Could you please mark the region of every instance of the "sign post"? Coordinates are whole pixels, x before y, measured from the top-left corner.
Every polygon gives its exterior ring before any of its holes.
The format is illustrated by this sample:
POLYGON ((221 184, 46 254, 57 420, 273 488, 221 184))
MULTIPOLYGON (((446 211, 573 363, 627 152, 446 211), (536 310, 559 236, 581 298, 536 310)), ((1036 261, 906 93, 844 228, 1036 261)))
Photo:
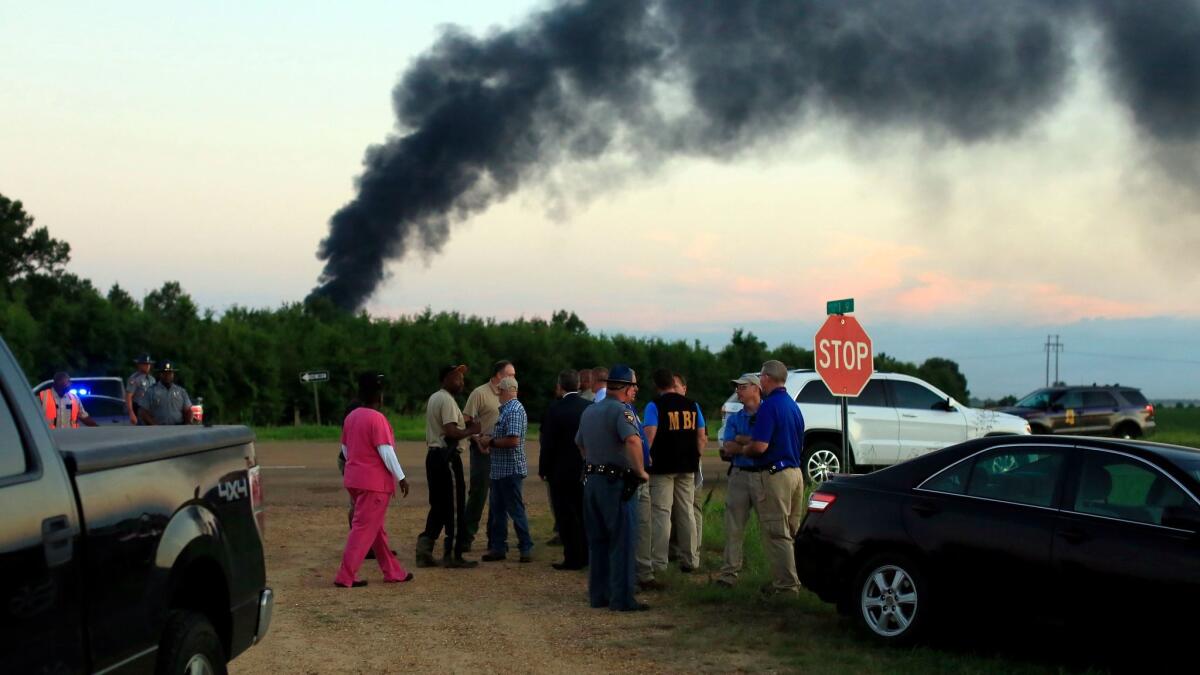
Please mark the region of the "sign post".
POLYGON ((317 384, 321 382, 326 382, 330 379, 328 371, 307 371, 300 374, 300 381, 303 383, 310 383, 313 385, 314 405, 317 424, 320 427, 321 421, 317 384))
POLYGON ((855 309, 853 298, 827 302, 828 319, 815 335, 814 353, 817 371, 831 393, 840 399, 840 415, 842 434, 841 465, 840 470, 849 472, 851 461, 849 442, 848 415, 848 399, 859 395, 873 374, 873 348, 871 340, 856 318, 847 314, 855 309))

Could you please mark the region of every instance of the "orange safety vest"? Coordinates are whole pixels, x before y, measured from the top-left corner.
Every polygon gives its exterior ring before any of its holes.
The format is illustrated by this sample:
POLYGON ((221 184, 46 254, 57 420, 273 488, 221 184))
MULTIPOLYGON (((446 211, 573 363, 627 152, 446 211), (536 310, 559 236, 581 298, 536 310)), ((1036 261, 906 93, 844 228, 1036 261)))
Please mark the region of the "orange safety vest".
MULTIPOLYGON (((39 393, 43 403, 44 415, 50 428, 56 428, 58 416, 58 407, 55 402, 52 389, 49 388, 39 393)), ((66 395, 70 400, 70 407, 71 411, 70 420, 70 428, 79 428, 78 419, 81 406, 78 400, 74 394, 68 392, 66 395)))

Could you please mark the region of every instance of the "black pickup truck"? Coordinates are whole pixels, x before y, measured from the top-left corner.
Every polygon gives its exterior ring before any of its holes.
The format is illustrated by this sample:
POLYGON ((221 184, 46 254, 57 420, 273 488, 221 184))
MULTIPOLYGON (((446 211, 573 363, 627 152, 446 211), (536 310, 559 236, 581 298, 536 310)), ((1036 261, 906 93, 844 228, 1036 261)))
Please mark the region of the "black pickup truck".
POLYGON ((0 673, 225 673, 228 661, 262 639, 270 626, 274 593, 267 587, 262 542, 263 517, 260 480, 251 431, 245 427, 122 427, 48 430, 25 378, 5 345, 0 340, 0 673))

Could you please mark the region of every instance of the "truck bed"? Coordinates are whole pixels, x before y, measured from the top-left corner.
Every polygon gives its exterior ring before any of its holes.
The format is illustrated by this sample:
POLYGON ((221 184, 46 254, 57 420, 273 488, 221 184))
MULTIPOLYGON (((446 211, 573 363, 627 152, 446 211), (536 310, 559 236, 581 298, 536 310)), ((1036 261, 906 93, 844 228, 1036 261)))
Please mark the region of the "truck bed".
POLYGON ((145 463, 227 447, 253 443, 255 436, 246 426, 162 426, 140 427, 105 427, 55 430, 52 435, 70 471, 77 475, 145 463))

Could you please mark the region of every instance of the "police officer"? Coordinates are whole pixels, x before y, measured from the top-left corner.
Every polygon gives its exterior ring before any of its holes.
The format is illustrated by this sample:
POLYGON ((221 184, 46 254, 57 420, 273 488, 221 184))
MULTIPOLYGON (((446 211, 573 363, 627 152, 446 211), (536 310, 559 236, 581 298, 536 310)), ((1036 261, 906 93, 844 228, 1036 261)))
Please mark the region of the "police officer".
POLYGON ((128 377, 126 384, 126 406, 130 416, 130 422, 134 425, 138 424, 138 411, 143 402, 146 391, 155 383, 154 377, 150 374, 151 368, 155 363, 148 353, 143 353, 134 360, 136 371, 128 377))
POLYGON ((172 361, 166 359, 158 368, 159 376, 158 381, 147 390, 139 411, 139 418, 145 425, 179 425, 192 423, 191 400, 185 389, 174 384, 176 370, 172 361))
POLYGON ((583 414, 575 441, 583 453, 585 465, 584 515, 589 545, 589 601, 593 608, 607 607, 615 611, 641 611, 649 608, 634 599, 634 546, 637 528, 633 500, 634 486, 650 480, 643 464, 643 448, 636 415, 625 405, 636 398, 637 382, 635 372, 627 366, 617 365, 610 370, 607 377, 608 391, 605 399, 589 407, 583 414))

